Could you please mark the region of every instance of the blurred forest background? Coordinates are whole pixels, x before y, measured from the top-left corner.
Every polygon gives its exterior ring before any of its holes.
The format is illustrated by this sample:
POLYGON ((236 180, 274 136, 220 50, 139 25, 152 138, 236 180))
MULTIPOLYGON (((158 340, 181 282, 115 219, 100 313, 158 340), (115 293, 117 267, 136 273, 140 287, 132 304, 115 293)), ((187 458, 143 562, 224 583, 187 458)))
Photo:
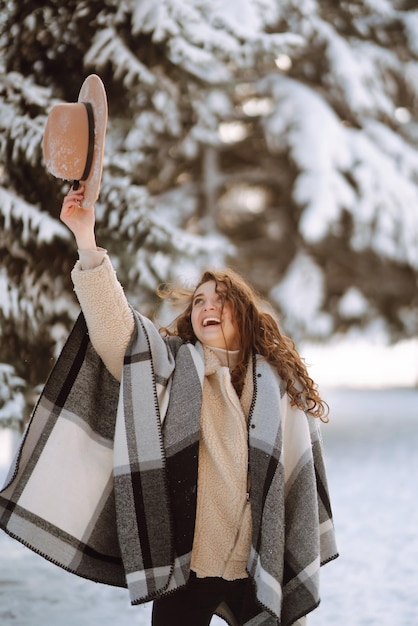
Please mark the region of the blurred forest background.
POLYGON ((229 265, 243 273, 274 306, 283 329, 296 340, 325 341, 337 333, 381 333, 391 342, 418 336, 418 11, 413 0, 374 0, 333 2, 325 0, 66 0, 0 0, 0 415, 2 424, 10 426, 28 413, 79 311, 69 275, 77 255, 71 235, 59 221, 60 205, 69 185, 48 175, 43 161, 42 137, 48 111, 58 101, 75 101, 85 76, 97 72, 105 84, 110 104, 101 195, 97 204, 99 244, 108 249, 131 303, 150 315, 156 311, 155 286, 177 278, 190 280, 206 265, 229 265))

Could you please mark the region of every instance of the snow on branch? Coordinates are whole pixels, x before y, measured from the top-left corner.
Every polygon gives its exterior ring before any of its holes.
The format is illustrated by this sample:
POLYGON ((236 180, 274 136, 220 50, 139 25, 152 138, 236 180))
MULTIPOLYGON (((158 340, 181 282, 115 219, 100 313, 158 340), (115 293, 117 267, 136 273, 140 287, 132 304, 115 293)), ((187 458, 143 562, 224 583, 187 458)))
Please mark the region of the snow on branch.
POLYGON ((102 70, 109 64, 113 69, 114 78, 123 80, 124 84, 128 89, 141 83, 151 86, 156 84, 156 78, 148 68, 143 64, 139 60, 135 55, 127 46, 112 26, 99 30, 94 38, 91 46, 86 53, 84 59, 87 66, 102 70))
MULTIPOLYGON (((418 268, 418 222, 415 209, 418 205, 418 189, 416 183, 418 171, 418 157, 415 155, 415 167, 405 175, 404 164, 382 148, 385 134, 391 131, 374 122, 371 136, 367 131, 367 125, 364 131, 346 129, 350 137, 353 156, 353 160, 350 170, 357 189, 356 200, 349 208, 355 218, 352 242, 355 249, 372 248, 380 255, 408 263, 413 267, 418 268)), ((405 144, 406 151, 410 148, 405 144)), ((401 139, 397 137, 401 144, 401 139)))
POLYGON ((5 97, 5 101, 23 106, 23 108, 30 106, 34 106, 42 110, 46 108, 51 100, 51 88, 38 85, 34 82, 33 78, 24 76, 18 72, 13 72, 5 73, 2 77, 2 81, 1 88, 5 97))
POLYGON ((418 59, 418 11, 409 11, 407 16, 403 16, 403 22, 405 30, 406 35, 408 39, 408 43, 411 50, 415 55, 418 59))
POLYGON ((51 89, 35 85, 32 79, 23 76, 17 72, 12 72, 3 76, 0 91, 0 152, 3 156, 4 164, 8 159, 15 164, 20 164, 24 162, 32 166, 36 166, 41 162, 43 157, 41 147, 46 118, 45 111, 51 101, 51 89), (6 154, 11 156, 6 158, 6 154))
POLYGON ((116 14, 116 22, 123 21, 123 20, 127 12, 131 12, 131 24, 132 34, 137 36, 140 32, 147 33, 155 31, 159 21, 162 21, 162 14, 164 11, 164 7, 162 3, 157 2, 154 0, 142 0, 139 2, 136 0, 125 0, 125 2, 121 3, 116 14))
POLYGON ((13 147, 11 153, 13 162, 20 163, 21 155, 25 155, 25 159, 34 167, 42 158, 41 143, 45 125, 46 117, 42 116, 32 120, 27 114, 22 116, 15 116, 9 127, 9 137, 13 143, 13 147))
MULTIPOLYGON (((26 299, 23 304, 19 302, 19 288, 14 285, 5 267, 0 267, 0 290, 1 296, 0 313, 3 320, 16 319, 20 315, 22 308, 26 310, 30 317, 33 317, 33 304, 26 299)), ((0 336, 2 332, 0 328, 0 336)))
POLYGON ((269 296, 273 302, 277 303, 280 308, 286 330, 296 337, 305 332, 308 327, 311 334, 320 337, 326 337, 332 330, 332 318, 330 314, 321 311, 324 296, 325 284, 323 271, 307 253, 301 250, 292 261, 283 279, 271 289, 269 296))
POLYGON ((170 40, 168 47, 168 55, 170 59, 175 65, 179 65, 189 73, 209 83, 225 83, 232 79, 232 72, 220 61, 216 60, 213 53, 192 44, 183 38, 178 37, 170 40))
POLYGON ((343 208, 353 200, 354 194, 342 172, 349 168, 350 154, 344 138, 344 130, 335 113, 321 97, 308 87, 287 77, 276 75, 269 75, 260 85, 262 93, 270 92, 276 104, 271 115, 266 116, 263 121, 266 141, 272 153, 289 153, 291 158, 299 172, 293 188, 293 196, 297 204, 305 207, 300 228, 307 240, 314 241, 323 238, 338 218, 343 208))
MULTIPOLYGON (((202 267, 212 265, 215 258, 224 265, 226 256, 233 253, 232 245, 228 243, 227 239, 215 233, 195 234, 184 229, 184 223, 196 210, 195 201, 183 186, 159 196, 151 196, 145 187, 127 183, 126 177, 109 177, 105 172, 101 197, 106 201, 106 217, 108 225, 116 235, 114 242, 115 249, 119 250, 119 258, 114 260, 118 269, 125 273, 123 282, 130 294, 130 300, 134 303, 143 297, 143 289, 138 289, 138 284, 153 294, 159 283, 171 280, 173 276, 186 275, 195 275, 202 267), (124 242, 122 254, 120 251, 120 241, 124 242)), ((140 301, 142 308, 150 303, 140 301)))
POLYGON ((20 224, 22 230, 20 237, 21 243, 25 245, 31 240, 35 240, 39 243, 49 243, 55 238, 67 240, 70 238, 69 231, 58 221, 54 219, 48 214, 31 205, 23 200, 11 191, 0 187, 0 218, 3 223, 2 228, 2 238, 4 239, 7 235, 8 231, 12 234, 20 224))
POLYGON ((330 71, 326 74, 325 82, 341 93, 350 112, 357 118, 366 115, 382 113, 392 118, 395 110, 392 98, 396 93, 396 83, 391 76, 402 75, 404 70, 403 65, 394 52, 370 41, 352 40, 345 39, 336 33, 330 25, 324 22, 320 22, 319 33, 326 43, 326 56, 330 71))
POLYGON ((24 415, 25 409, 25 398, 24 393, 25 385, 25 381, 16 374, 13 366, 5 363, 0 363, 0 428, 16 428, 20 425, 24 415))
POLYGON ((155 3, 147 0, 138 3, 132 1, 123 5, 117 15, 116 20, 123 21, 128 10, 132 12, 131 18, 133 33, 152 33, 152 40, 157 43, 166 42, 169 60, 194 76, 211 84, 227 82, 232 78, 234 68, 226 66, 229 62, 236 68, 253 68, 257 59, 275 58, 279 53, 288 53, 296 47, 300 47, 304 41, 300 35, 289 33, 268 33, 265 28, 277 18, 277 9, 272 2, 261 3, 257 0, 249 0, 231 1, 227 3, 216 1, 206 2, 198 1, 185 3, 178 0, 166 0, 155 3))
POLYGON ((262 90, 270 89, 276 105, 272 114, 264 118, 265 137, 272 153, 289 154, 298 172, 292 192, 296 204, 302 208, 299 230, 307 242, 318 242, 336 229, 342 212, 347 211, 352 215, 354 228, 351 243, 355 250, 371 248, 379 254, 418 267, 418 223, 415 212, 410 208, 418 206, 418 190, 416 183, 418 172, 418 155, 403 139, 378 122, 365 120, 363 129, 345 127, 325 100, 310 88, 286 77, 273 75, 261 82, 262 90))

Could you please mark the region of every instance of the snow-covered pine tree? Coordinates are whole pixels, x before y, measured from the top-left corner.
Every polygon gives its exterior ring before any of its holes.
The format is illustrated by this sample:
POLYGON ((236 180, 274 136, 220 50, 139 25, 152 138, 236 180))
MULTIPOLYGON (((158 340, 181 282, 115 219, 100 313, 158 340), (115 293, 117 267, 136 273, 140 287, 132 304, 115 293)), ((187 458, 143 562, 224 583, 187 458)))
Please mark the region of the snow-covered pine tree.
POLYGON ((273 99, 273 111, 264 120, 263 127, 270 154, 275 154, 292 181, 285 191, 284 206, 293 206, 300 243, 284 274, 270 293, 281 307, 289 328, 296 333, 319 335, 375 326, 379 332, 394 340, 418 335, 418 300, 417 281, 418 259, 418 132, 418 11, 415 3, 399 0, 370 0, 335 3, 290 0, 282 3, 281 26, 306 37, 304 52, 288 66, 288 72, 262 77, 259 90, 273 99))
MULTIPOLYGON (((393 338, 416 334, 417 218, 417 94, 418 12, 405 3, 382 0, 334 3, 311 0, 188 0, 129 0, 57 1, 8 0, 1 9, 0 138, 1 161, 0 182, 0 284, 1 362, 5 363, 3 380, 13 381, 26 398, 42 383, 78 311, 68 275, 75 257, 72 239, 57 219, 62 197, 68 185, 49 177, 42 162, 41 139, 48 110, 57 100, 74 101, 85 75, 96 71, 106 83, 110 109, 102 191, 98 206, 98 241, 109 249, 131 302, 150 312, 155 304, 151 296, 157 284, 177 276, 193 277, 203 265, 228 263, 245 272, 276 305, 286 327, 296 338, 322 336, 381 319, 393 338)), ((5 392, 0 398, 0 409, 9 397, 5 392)))
MULTIPOLYGON (((78 311, 68 275, 75 257, 72 239, 57 219, 63 193, 69 186, 48 176, 42 160, 41 141, 48 110, 57 100, 74 101, 84 77, 94 71, 102 76, 108 93, 110 110, 102 191, 98 209, 98 240, 109 249, 131 301, 151 313, 153 304, 151 296, 157 284, 178 275, 193 276, 206 264, 222 264, 233 248, 214 226, 206 223, 201 199, 206 195, 202 182, 202 155, 207 144, 218 145, 218 126, 229 107, 228 83, 234 82, 233 54, 243 57, 241 64, 252 64, 245 56, 250 53, 252 42, 246 43, 243 34, 231 31, 208 7, 182 3, 126 2, 18 2, 10 0, 2 13, 0 111, 2 163, 0 217, 2 230, 1 253, 1 360, 4 364, 3 384, 25 390, 24 397, 31 397, 31 390, 44 381, 78 311)), ((257 48, 264 46, 271 66, 279 51, 291 52, 293 37, 266 33, 260 10, 249 3, 248 9, 257 19, 253 38, 257 48)), ((0 402, 9 418, 15 410, 6 391, 0 402)))

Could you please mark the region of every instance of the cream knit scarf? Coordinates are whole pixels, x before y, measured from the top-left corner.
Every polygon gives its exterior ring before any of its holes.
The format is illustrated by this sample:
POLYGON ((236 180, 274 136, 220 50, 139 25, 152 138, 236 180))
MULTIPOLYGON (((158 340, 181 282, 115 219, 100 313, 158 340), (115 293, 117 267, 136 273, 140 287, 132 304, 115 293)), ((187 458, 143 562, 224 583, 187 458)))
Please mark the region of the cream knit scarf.
POLYGON ((191 567, 199 577, 212 576, 222 577, 229 580, 247 577, 246 567, 249 555, 251 535, 251 513, 247 497, 248 449, 247 421, 253 392, 252 367, 248 367, 241 403, 232 385, 229 368, 222 365, 216 353, 206 346, 204 346, 205 374, 203 389, 201 420, 201 435, 199 453, 198 486, 196 521, 191 567))

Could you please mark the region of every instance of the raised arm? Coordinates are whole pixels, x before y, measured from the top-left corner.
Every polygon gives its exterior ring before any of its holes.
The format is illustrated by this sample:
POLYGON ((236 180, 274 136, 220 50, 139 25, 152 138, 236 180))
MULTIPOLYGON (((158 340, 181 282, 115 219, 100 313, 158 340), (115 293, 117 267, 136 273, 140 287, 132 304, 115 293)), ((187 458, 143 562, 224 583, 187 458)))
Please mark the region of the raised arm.
POLYGON ((94 206, 82 209, 81 202, 85 193, 82 184, 78 190, 71 189, 64 198, 60 218, 75 236, 80 258, 71 274, 76 294, 85 317, 92 344, 107 368, 117 379, 121 379, 124 354, 132 334, 134 323, 133 315, 122 288, 105 250, 97 247, 95 235, 95 215, 94 206))

